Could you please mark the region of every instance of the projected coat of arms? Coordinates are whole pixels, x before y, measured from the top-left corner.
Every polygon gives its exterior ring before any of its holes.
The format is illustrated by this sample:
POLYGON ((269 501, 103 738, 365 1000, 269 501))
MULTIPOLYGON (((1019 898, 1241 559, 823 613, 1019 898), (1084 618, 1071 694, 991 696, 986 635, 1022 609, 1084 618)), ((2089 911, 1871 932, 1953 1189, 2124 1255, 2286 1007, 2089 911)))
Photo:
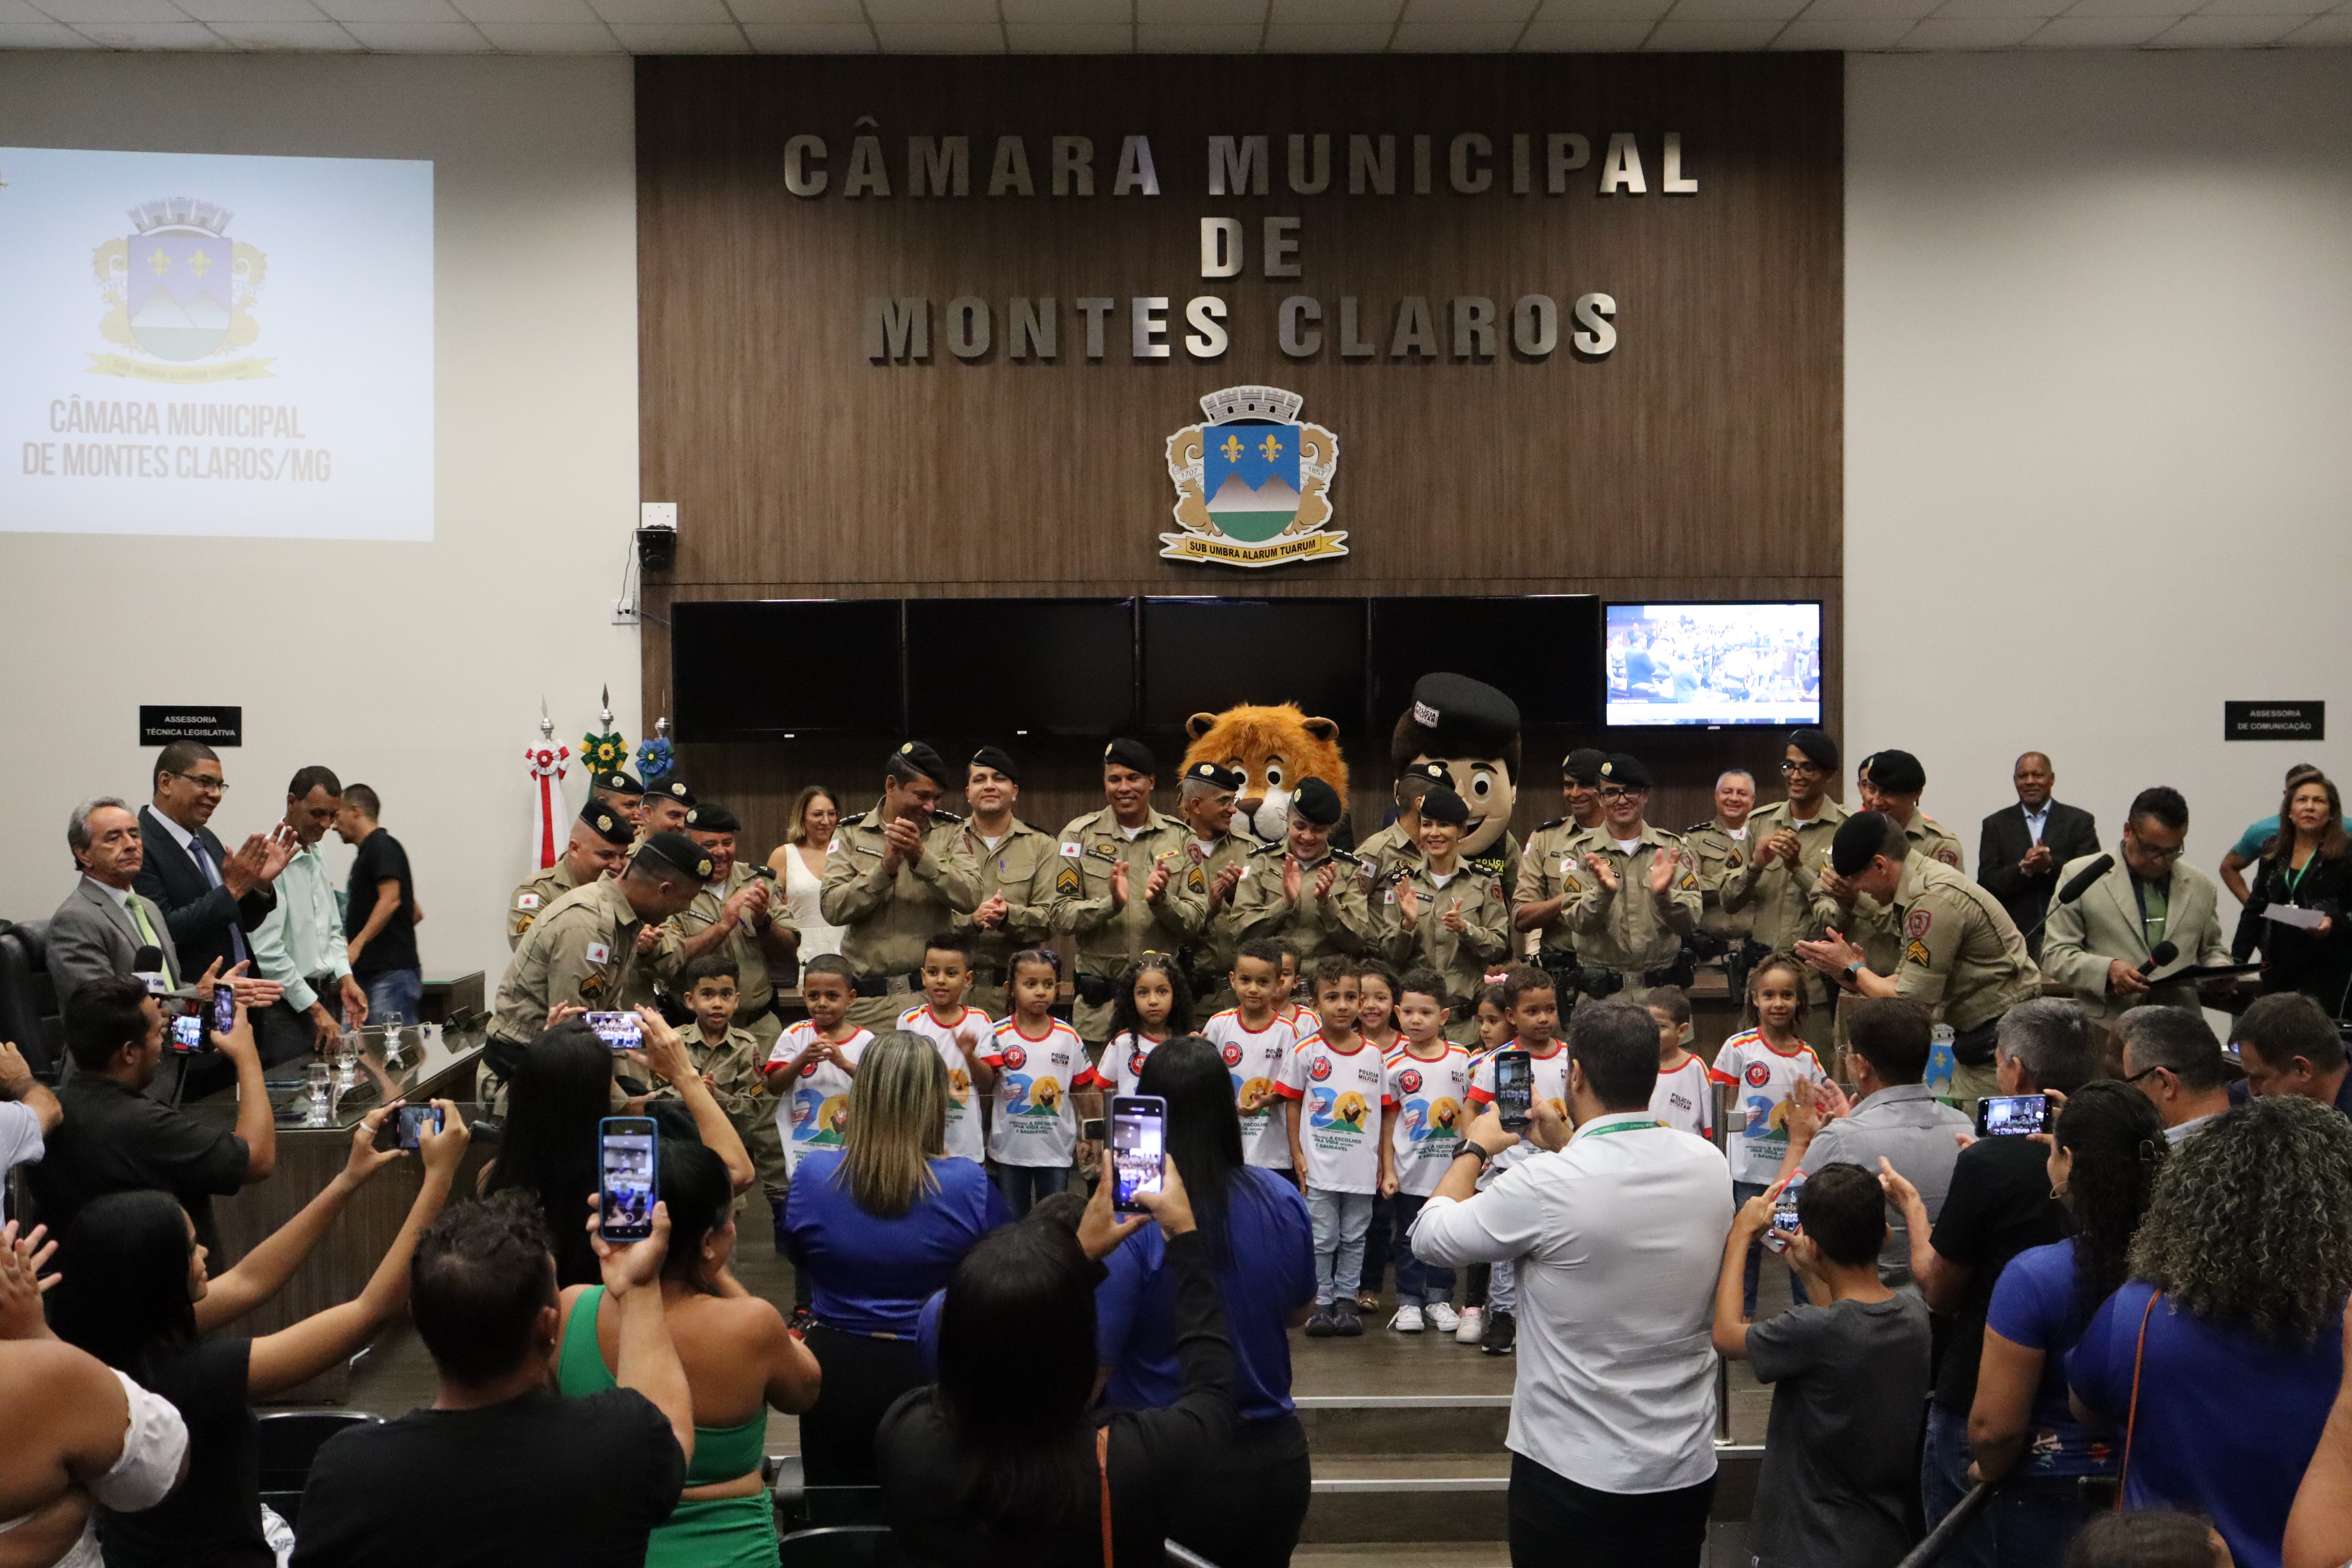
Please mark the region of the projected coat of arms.
POLYGON ((1347 554, 1346 533, 1326 528, 1334 514, 1328 492, 1339 458, 1337 436, 1326 427, 1297 419, 1303 396, 1267 386, 1239 386, 1218 391, 1200 399, 1205 422, 1186 426, 1168 438, 1167 467, 1178 497, 1172 514, 1184 531, 1162 534, 1162 558, 1256 568, 1347 554))
POLYGON ((268 377, 269 360, 248 358, 221 363, 217 359, 253 342, 260 331, 250 314, 268 268, 263 252, 226 234, 234 215, 213 203, 183 196, 142 203, 129 213, 135 233, 100 244, 93 253, 92 268, 107 309, 100 328, 102 336, 131 353, 92 354, 91 373, 182 384, 268 377))

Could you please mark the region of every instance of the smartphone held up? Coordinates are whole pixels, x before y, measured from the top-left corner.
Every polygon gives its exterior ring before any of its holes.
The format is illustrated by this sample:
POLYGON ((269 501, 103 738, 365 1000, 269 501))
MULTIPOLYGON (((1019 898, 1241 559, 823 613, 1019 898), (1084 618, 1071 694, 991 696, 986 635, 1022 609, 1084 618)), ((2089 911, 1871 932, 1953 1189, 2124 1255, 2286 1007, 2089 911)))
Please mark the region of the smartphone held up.
POLYGON ((604 1118, 600 1123, 600 1232, 607 1241, 635 1241, 649 1238, 653 1232, 653 1210, 657 1200, 657 1126, 650 1117, 604 1118))
POLYGON ((1166 1102, 1160 1096, 1115 1096, 1111 1102, 1110 1134, 1114 1211, 1130 1215, 1147 1212, 1137 1194, 1161 1191, 1165 1146, 1166 1102))

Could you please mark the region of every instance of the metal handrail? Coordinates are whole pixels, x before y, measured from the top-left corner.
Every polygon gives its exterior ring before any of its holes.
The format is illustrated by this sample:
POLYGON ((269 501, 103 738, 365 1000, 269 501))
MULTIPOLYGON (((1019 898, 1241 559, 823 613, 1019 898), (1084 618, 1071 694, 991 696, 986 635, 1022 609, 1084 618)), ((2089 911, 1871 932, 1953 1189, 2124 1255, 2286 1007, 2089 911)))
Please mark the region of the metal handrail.
POLYGON ((1999 1481, 1979 1482, 1952 1509, 1928 1535, 1902 1560, 1896 1568, 1927 1568, 1951 1542, 1961 1528, 1985 1506, 1999 1481))

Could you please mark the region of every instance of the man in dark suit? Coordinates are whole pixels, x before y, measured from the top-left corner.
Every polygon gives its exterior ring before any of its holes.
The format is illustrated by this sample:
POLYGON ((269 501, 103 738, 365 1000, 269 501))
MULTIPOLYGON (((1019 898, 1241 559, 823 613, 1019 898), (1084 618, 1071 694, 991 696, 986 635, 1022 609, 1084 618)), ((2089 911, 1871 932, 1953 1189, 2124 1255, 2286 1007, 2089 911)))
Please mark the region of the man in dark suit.
POLYGON ((183 740, 164 747, 154 767, 152 800, 138 815, 145 858, 136 889, 163 909, 182 963, 194 974, 217 961, 223 973, 250 957, 246 933, 257 928, 276 904, 273 881, 298 847, 287 835, 251 836, 233 857, 207 826, 227 787, 217 754, 201 742, 183 740))
POLYGON ((2074 859, 2101 852, 2094 815, 2052 799, 2055 773, 2046 754, 2030 751, 2018 758, 2012 774, 2019 805, 1992 814, 1983 820, 1979 858, 1980 885, 2000 901, 2020 931, 2026 933, 2029 951, 2039 960, 2042 932, 2038 929, 2059 881, 2059 868, 2074 859))

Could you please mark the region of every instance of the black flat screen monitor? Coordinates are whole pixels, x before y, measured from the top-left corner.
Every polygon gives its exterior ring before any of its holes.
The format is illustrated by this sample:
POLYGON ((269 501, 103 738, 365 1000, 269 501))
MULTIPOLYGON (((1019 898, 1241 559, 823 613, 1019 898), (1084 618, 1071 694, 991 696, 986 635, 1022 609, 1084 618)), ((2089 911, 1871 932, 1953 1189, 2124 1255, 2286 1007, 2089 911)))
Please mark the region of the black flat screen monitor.
POLYGON ((1331 719, 1348 732, 1360 732, 1365 723, 1367 601, 1291 598, 1150 598, 1142 605, 1143 728, 1155 733, 1181 732, 1192 713, 1219 711, 1236 704, 1297 702, 1308 716, 1331 719))
POLYGON ((1485 682, 1511 696, 1520 710, 1522 726, 1597 727, 1601 721, 1598 662, 1600 601, 1591 595, 1534 595, 1507 597, 1403 596, 1372 600, 1371 651, 1373 721, 1377 732, 1386 734, 1411 702, 1413 686, 1425 674, 1446 670, 1485 682))
POLYGON ((909 731, 913 734, 973 736, 997 742, 1031 734, 1111 737, 1134 728, 1136 677, 1134 602, 1130 599, 958 599, 908 600, 906 622, 909 731))
POLYGON ((1611 727, 1818 725, 1821 716, 1821 607, 1818 602, 1609 604, 1605 613, 1606 721, 1611 727))
POLYGON ((816 734, 898 734, 903 731, 900 600, 689 601, 672 605, 672 691, 677 739, 682 742, 772 741, 816 734))

